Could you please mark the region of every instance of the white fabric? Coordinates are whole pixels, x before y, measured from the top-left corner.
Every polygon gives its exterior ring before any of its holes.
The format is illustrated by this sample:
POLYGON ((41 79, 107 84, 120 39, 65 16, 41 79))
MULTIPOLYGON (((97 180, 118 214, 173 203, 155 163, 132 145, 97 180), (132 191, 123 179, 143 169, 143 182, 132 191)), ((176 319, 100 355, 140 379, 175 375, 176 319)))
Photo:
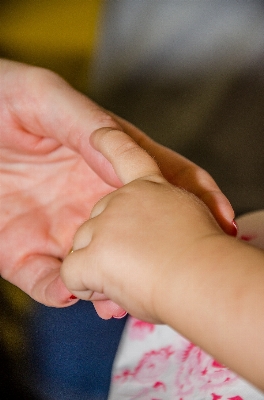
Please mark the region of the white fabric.
MULTIPOLYGON (((237 376, 227 368, 219 363, 211 357, 167 326, 154 325, 130 318, 125 329, 114 365, 109 400, 139 399, 146 400, 264 400, 264 394, 237 376)), ((239 237, 254 245, 264 248, 264 210, 248 214, 238 219, 239 237)))

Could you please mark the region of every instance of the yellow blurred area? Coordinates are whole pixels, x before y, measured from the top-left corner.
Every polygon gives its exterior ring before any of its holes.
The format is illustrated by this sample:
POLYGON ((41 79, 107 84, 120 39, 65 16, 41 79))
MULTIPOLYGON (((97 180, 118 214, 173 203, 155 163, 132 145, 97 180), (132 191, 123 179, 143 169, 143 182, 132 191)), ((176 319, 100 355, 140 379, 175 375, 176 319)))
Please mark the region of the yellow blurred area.
POLYGON ((5 0, 1 6, 0 11, 0 55, 20 61, 52 69, 60 74, 79 90, 85 90, 87 83, 87 72, 91 56, 96 40, 97 24, 100 13, 102 2, 101 0, 5 0))

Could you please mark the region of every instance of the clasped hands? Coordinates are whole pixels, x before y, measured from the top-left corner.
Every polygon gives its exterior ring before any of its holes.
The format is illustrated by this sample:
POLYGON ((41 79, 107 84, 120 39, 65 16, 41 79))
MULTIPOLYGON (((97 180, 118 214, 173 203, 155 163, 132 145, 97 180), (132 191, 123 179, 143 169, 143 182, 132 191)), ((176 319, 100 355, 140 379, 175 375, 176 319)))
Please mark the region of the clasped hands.
MULTIPOLYGON (((172 185, 180 187, 194 194, 206 204, 223 230, 228 233, 232 233, 234 213, 228 201, 209 174, 185 158, 153 141, 131 124, 103 109, 85 96, 77 92, 62 79, 50 71, 5 60, 0 60, 0 235, 0 270, 1 276, 20 288, 37 301, 49 306, 64 307, 72 304, 78 300, 72 300, 72 290, 67 289, 60 276, 61 265, 71 248, 76 230, 89 218, 92 208, 91 223, 104 201, 98 201, 128 181, 132 181, 138 176, 123 175, 124 165, 112 165, 114 160, 105 153, 111 149, 111 140, 103 155, 89 137, 99 138, 105 131, 126 132, 137 144, 136 149, 143 148, 155 159, 159 166, 147 156, 148 161, 156 168, 161 180, 163 175, 172 185)), ((103 318, 120 315, 123 311, 120 307, 108 300, 104 290, 100 288, 99 292, 91 298, 99 315, 103 318)), ((142 149, 138 157, 137 163, 144 162, 146 154, 142 149)), ((117 224, 125 223, 121 217, 117 215, 117 224)), ((124 201, 129 201, 129 196, 124 195, 124 201)), ((76 237, 82 233, 82 227, 76 237)))

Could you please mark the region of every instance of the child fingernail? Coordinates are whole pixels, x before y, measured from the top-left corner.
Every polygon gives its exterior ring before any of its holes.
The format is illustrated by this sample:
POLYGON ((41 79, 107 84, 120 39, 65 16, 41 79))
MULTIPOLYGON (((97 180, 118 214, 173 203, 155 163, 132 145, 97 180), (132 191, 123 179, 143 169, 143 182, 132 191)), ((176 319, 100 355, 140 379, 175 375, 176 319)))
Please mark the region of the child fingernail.
POLYGON ((116 319, 120 319, 124 318, 127 314, 127 312, 125 311, 123 312, 119 315, 113 315, 112 317, 116 319))

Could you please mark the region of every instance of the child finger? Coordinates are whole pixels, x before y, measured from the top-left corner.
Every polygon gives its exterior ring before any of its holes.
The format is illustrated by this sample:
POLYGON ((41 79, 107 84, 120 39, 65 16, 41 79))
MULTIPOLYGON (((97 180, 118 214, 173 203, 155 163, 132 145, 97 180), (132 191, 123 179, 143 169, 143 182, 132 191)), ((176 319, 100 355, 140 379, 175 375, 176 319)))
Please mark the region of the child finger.
POLYGON ((106 208, 109 201, 112 197, 113 195, 112 191, 110 194, 106 195, 97 202, 93 207, 90 214, 90 219, 92 219, 96 217, 102 213, 105 209, 106 208))
POLYGON ((94 148, 103 154, 106 159, 110 161, 118 177, 124 185, 136 179, 145 177, 146 176, 157 175, 161 176, 161 173, 157 164, 151 156, 143 149, 129 136, 123 132, 112 128, 102 128, 92 133, 91 138, 91 143, 94 148))
POLYGON ((97 261, 97 257, 90 253, 87 247, 79 248, 80 249, 75 250, 66 257, 63 262, 61 267, 60 274, 63 281, 69 291, 74 294, 77 298, 85 300, 96 300, 99 298, 92 297, 94 292, 102 294, 103 293, 100 276, 98 276, 97 261))
POLYGON ((76 251, 77 250, 82 249, 88 246, 92 240, 94 228, 94 223, 93 219, 90 219, 86 221, 80 226, 75 234, 72 247, 72 251, 76 251))

